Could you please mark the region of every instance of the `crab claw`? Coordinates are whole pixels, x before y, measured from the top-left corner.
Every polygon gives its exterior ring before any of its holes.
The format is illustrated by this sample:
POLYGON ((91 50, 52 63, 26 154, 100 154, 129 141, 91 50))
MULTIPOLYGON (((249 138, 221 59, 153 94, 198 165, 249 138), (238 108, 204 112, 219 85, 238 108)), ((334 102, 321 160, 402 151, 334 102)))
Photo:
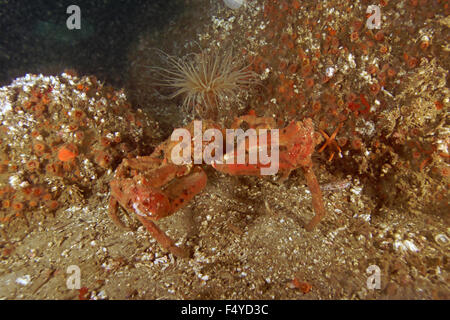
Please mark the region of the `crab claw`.
POLYGON ((134 210, 137 215, 154 220, 158 220, 167 216, 172 213, 171 206, 169 200, 165 194, 161 191, 147 186, 137 186, 134 191, 135 191, 135 195, 131 198, 131 206, 134 210))

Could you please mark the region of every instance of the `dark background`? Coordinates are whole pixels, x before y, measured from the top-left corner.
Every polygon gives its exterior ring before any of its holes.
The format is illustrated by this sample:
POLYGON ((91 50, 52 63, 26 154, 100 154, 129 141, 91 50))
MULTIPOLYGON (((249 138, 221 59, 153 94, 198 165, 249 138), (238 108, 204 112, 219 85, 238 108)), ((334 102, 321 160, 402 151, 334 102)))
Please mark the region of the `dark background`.
POLYGON ((80 75, 89 74, 95 74, 99 79, 120 87, 123 83, 123 75, 126 71, 127 65, 127 52, 142 31, 162 27, 183 10, 184 0, 96 0, 66 1, 22 0, 10 1, 0 0, 0 85, 7 85, 14 79, 27 73, 59 74, 66 69, 72 69, 80 75), (81 10, 81 30, 68 31, 66 27, 66 21, 70 15, 66 13, 67 7, 73 4, 78 5, 81 10))

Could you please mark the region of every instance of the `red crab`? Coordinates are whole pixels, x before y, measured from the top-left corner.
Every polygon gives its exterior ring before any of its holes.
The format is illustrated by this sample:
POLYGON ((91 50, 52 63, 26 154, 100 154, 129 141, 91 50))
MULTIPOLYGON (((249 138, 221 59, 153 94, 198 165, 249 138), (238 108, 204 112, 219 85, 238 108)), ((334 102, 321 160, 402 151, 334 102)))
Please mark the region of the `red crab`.
MULTIPOLYGON (((149 156, 138 157, 133 159, 124 159, 117 169, 114 177, 110 184, 111 190, 109 213, 114 222, 120 226, 125 227, 117 215, 118 209, 118 204, 129 213, 135 213, 137 217, 162 247, 168 250, 177 257, 188 257, 188 251, 175 245, 174 241, 158 228, 154 222, 174 213, 184 206, 197 194, 202 191, 206 184, 207 178, 201 166, 189 164, 183 165, 177 165, 172 162, 170 157, 172 150, 179 142, 168 139, 164 142, 149 156)), ((287 178, 292 170, 301 167, 305 174, 308 186, 311 192, 315 216, 305 227, 308 231, 313 229, 325 215, 325 211, 320 188, 312 167, 311 155, 316 144, 314 137, 314 131, 311 119, 307 119, 302 122, 292 122, 287 126, 279 131, 278 150, 279 148, 278 167, 283 179, 287 178)), ((216 162, 212 162, 212 166, 219 171, 233 175, 260 175, 263 164, 249 164, 247 156, 245 164, 228 164, 216 162)), ((260 118, 253 115, 246 115, 235 120, 232 127, 238 128, 244 124, 254 129, 276 129, 274 118, 260 118)), ((212 121, 203 121, 202 134, 208 129, 213 128, 226 132, 212 121)), ((192 141, 199 137, 194 137, 194 124, 192 123, 186 127, 193 137, 192 141)), ((271 142, 268 135, 267 144, 271 142)), ((246 146, 247 154, 250 148, 246 146)), ((230 155, 225 153, 224 158, 230 155)))

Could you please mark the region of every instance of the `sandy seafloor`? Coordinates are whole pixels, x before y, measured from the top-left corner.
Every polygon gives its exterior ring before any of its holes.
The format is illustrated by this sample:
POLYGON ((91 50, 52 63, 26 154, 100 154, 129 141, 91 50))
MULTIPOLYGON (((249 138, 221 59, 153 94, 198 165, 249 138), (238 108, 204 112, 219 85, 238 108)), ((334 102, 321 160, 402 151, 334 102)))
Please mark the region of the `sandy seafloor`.
MULTIPOLYGON (((159 48, 179 57, 199 47, 233 47, 237 56, 244 50, 263 57, 264 66, 259 69, 264 86, 274 90, 242 92, 242 101, 228 116, 239 116, 252 108, 260 115, 273 115, 284 120, 312 116, 316 126, 332 134, 334 125, 326 129, 328 103, 338 105, 332 117, 347 116, 341 134, 349 143, 342 143, 342 158, 337 155, 329 162, 331 149, 313 155, 317 178, 325 190, 323 196, 328 214, 314 231, 308 232, 302 226, 313 216, 310 193, 301 170, 295 170, 283 184, 267 178, 227 176, 207 167, 208 185, 188 206, 157 224, 172 237, 193 250, 191 259, 179 259, 164 251, 132 215, 126 220, 135 227, 133 232, 120 229, 108 218, 109 184, 114 168, 103 171, 87 186, 77 189, 77 182, 65 182, 75 196, 59 193, 61 204, 54 214, 39 214, 27 207, 24 213, 27 223, 19 218, 1 224, 0 253, 0 299, 384 299, 449 299, 449 243, 450 231, 448 209, 448 120, 449 10, 443 1, 382 1, 384 44, 389 52, 380 57, 381 44, 363 26, 356 44, 350 39, 352 21, 364 18, 369 1, 305 1, 298 9, 296 1, 267 1, 257 0, 235 11, 212 1, 185 1, 185 11, 175 17, 165 28, 142 30, 135 43, 128 46, 122 85, 134 109, 140 108, 159 124, 151 133, 153 147, 168 136, 173 128, 187 123, 189 116, 178 110, 180 101, 163 99, 146 83, 146 74, 140 66, 156 64, 151 48, 159 48), (343 112, 349 92, 364 93, 374 109, 367 115, 343 112), (396 78, 387 81, 378 95, 371 95, 367 88, 384 80, 365 71, 374 63, 382 70, 385 63, 396 69, 396 78), (303 97, 280 97, 280 73, 294 81, 295 94, 303 92, 303 97), (77 265, 81 271, 81 291, 67 288, 67 267, 77 265), (316 48, 320 50, 312 77, 296 56, 300 47, 313 61, 316 48), (372 290, 367 287, 368 266, 377 265, 381 273, 381 288, 372 290), (312 288, 306 293, 294 286, 293 279, 309 284, 312 288), (319 99, 323 108, 311 116, 311 105, 319 99), (315 79, 315 88, 305 88, 304 77, 315 79), (335 93, 337 102, 325 102, 323 96, 335 93), (355 132, 364 146, 357 148, 352 143, 355 132), (298 71, 286 69, 293 61, 298 61, 298 71), (339 43, 334 47, 327 35, 334 35, 339 43), (433 151, 424 155, 415 153, 431 147, 433 151), (429 41, 429 46, 421 49, 422 41, 429 41), (332 80, 322 81, 328 74, 332 80)), ((1 187, 11 183, 11 177, 22 169, 19 163, 0 173, 1 187)), ((2 135, 2 160, 15 152, 7 135, 2 135)), ((5 112, 6 85, 2 93, 2 118, 14 125, 13 117, 5 112)), ((8 215, 8 209, 2 208, 2 218, 8 215)))

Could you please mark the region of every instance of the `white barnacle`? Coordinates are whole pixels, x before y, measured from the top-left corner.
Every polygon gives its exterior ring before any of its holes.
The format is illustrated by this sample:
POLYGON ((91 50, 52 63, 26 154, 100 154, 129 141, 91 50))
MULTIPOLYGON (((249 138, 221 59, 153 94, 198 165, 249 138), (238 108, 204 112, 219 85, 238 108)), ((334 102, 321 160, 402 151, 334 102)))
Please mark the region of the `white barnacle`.
POLYGON ((12 110, 12 106, 10 102, 9 101, 5 99, 0 105, 0 114, 4 114, 12 110))
POLYGON ((22 181, 19 185, 20 188, 25 188, 31 185, 30 184, 30 183, 26 181, 22 181))
POLYGON ((351 68, 355 68, 356 67, 356 63, 354 59, 354 56, 350 53, 349 52, 348 58, 347 60, 351 68))
POLYGON ((351 188, 350 191, 355 194, 358 195, 360 194, 363 188, 360 186, 355 186, 351 188))
POLYGON ((326 76, 330 78, 333 77, 334 74, 336 70, 334 67, 328 67, 326 70, 326 76))
POLYGON ((229 8, 234 10, 240 8, 245 2, 245 0, 224 0, 224 2, 229 8))
POLYGON ((404 241, 399 240, 395 240, 393 245, 394 249, 394 250, 399 251, 405 252, 409 251, 414 252, 418 252, 419 250, 416 245, 411 241, 413 240, 402 240, 404 241))
POLYGON ((16 283, 17 283, 23 286, 28 286, 26 285, 30 284, 31 280, 31 276, 29 275, 25 275, 21 277, 19 277, 16 279, 16 283))
POLYGON ((21 182, 21 177, 18 175, 13 175, 9 177, 9 183, 13 188, 17 189, 22 181, 21 182))
POLYGON ((447 246, 450 241, 448 237, 444 234, 437 234, 434 238, 436 242, 440 245, 447 246))

